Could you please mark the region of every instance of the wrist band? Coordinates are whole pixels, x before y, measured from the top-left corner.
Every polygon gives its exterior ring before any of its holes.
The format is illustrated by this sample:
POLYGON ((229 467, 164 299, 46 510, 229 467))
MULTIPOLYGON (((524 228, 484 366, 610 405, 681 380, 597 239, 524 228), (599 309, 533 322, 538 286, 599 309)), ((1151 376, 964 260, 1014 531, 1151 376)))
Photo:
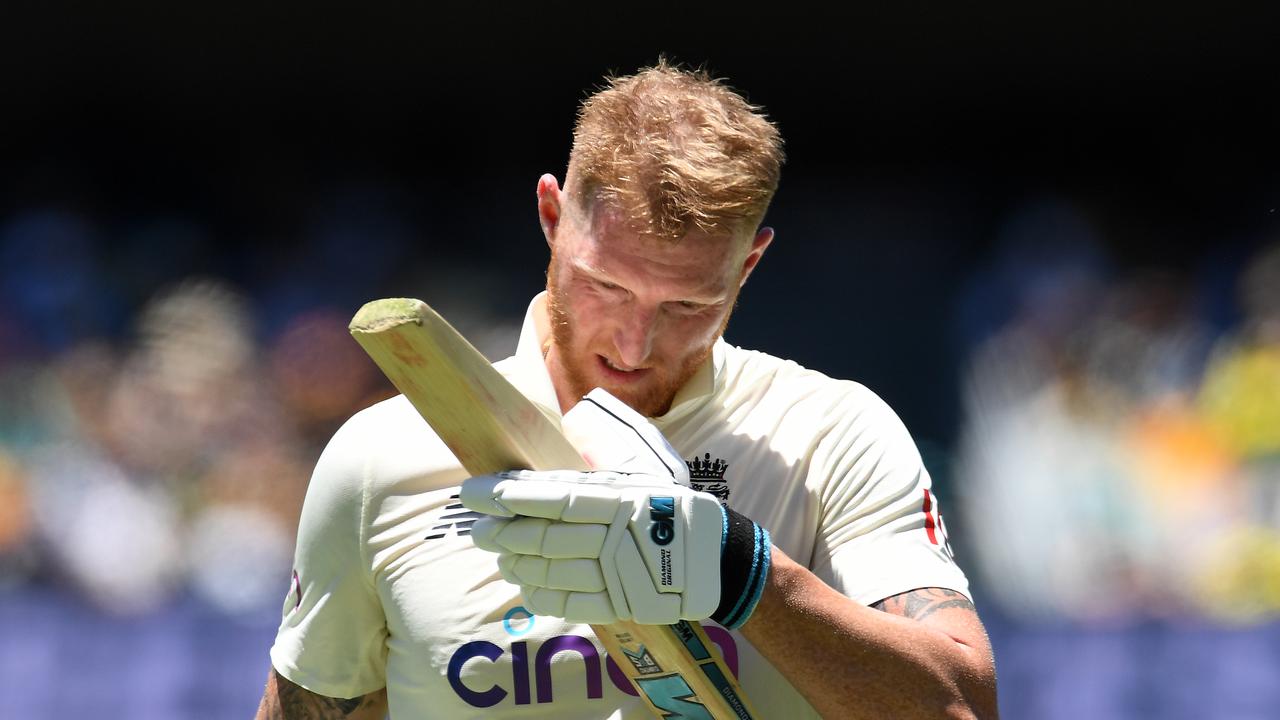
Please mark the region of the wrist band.
POLYGON ((745 623, 755 608, 764 589, 770 567, 771 541, 768 531, 742 514, 722 506, 724 517, 720 574, 721 578, 721 599, 718 607, 710 618, 728 629, 736 629, 745 623))

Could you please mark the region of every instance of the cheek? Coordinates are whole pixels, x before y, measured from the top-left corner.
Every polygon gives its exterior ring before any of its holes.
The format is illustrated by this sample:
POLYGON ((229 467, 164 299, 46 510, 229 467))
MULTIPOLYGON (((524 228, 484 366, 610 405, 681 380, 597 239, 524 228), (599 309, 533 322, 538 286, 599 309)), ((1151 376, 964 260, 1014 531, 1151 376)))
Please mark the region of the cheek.
POLYGON ((607 330, 605 320, 608 316, 608 308, 606 303, 602 302, 595 294, 588 292, 579 292, 572 297, 568 314, 572 326, 573 336, 578 345, 589 347, 607 330))
POLYGON ((673 359, 699 353, 713 342, 723 319, 719 314, 709 317, 704 316, 686 317, 677 316, 669 318, 663 338, 664 355, 673 359))

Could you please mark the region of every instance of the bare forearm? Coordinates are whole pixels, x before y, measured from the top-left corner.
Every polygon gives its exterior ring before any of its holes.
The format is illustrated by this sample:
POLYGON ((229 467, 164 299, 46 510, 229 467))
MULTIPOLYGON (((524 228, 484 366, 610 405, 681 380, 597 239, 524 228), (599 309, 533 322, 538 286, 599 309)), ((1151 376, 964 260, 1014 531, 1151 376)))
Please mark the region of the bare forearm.
MULTIPOLYGON (((995 718, 996 712, 994 668, 986 638, 974 613, 971 624, 959 609, 946 607, 946 598, 932 606, 944 610, 931 618, 901 616, 867 608, 852 602, 775 549, 770 581, 754 614, 741 631, 802 694, 824 718, 995 718)), ((930 612, 929 608, 917 609, 917 614, 930 612)))
POLYGON ((255 720, 383 720, 387 713, 386 691, 382 690, 359 697, 347 699, 331 698, 313 693, 281 676, 274 669, 270 672, 262 700, 255 720))

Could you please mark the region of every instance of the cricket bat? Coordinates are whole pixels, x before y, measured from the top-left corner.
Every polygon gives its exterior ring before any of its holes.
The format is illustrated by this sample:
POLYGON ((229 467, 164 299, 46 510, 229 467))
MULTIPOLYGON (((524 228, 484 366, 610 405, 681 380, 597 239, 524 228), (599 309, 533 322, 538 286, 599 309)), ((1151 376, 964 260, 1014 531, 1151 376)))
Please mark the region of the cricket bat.
MULTIPOLYGON (((477 475, 513 469, 587 469, 587 463, 549 418, 513 386, 469 342, 423 301, 393 297, 368 303, 353 317, 349 329, 357 341, 441 438, 468 472, 477 475)), ((591 627, 610 656, 631 681, 639 695, 656 717, 696 720, 751 720, 760 718, 699 623, 684 621, 668 626, 622 623, 591 627)))

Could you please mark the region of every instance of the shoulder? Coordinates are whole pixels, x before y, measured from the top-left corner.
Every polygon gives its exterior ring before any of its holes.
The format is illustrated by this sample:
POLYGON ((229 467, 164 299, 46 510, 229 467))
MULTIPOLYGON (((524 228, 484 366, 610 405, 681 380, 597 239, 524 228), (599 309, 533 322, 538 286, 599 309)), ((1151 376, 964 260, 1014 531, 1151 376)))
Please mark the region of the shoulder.
POLYGON ((361 410, 347 420, 332 437, 319 458, 311 485, 340 495, 377 493, 379 489, 402 484, 406 479, 427 477, 457 465, 449 450, 403 395, 398 395, 361 410))
POLYGON ((740 418, 737 429, 769 439, 770 445, 790 457, 808 457, 814 478, 853 477, 868 481, 885 472, 913 483, 923 468, 918 448, 902 420, 884 399, 860 382, 836 378, 797 363, 757 351, 729 348, 725 355, 721 410, 726 416, 740 418))
POLYGON ((396 395, 359 411, 347 420, 331 438, 321 456, 321 461, 355 468, 364 465, 371 457, 375 457, 388 447, 394 447, 429 429, 406 398, 402 395, 396 395))
POLYGON ((721 396, 728 402, 762 404, 809 416, 827 426, 852 423, 864 425, 901 424, 900 419, 882 398, 860 382, 833 377, 820 371, 808 368, 796 362, 759 351, 741 348, 725 343, 721 396))

